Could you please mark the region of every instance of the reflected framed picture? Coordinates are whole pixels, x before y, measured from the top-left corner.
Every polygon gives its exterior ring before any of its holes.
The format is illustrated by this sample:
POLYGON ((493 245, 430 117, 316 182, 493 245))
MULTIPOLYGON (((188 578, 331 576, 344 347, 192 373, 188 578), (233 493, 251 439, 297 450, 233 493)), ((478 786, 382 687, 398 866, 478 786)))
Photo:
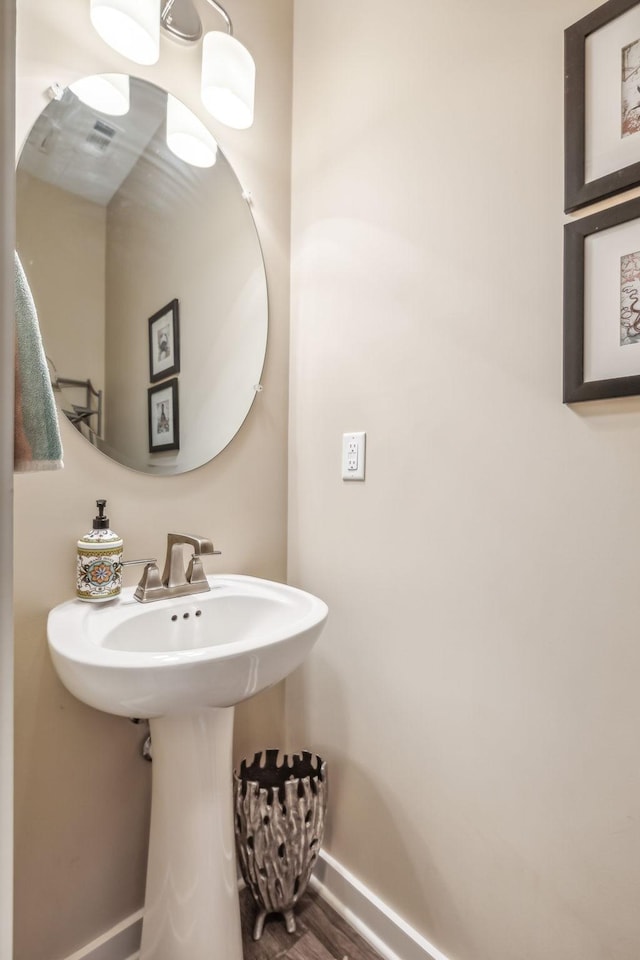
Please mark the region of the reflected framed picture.
POLYGON ((148 411, 149 453, 155 453, 175 450, 179 450, 179 416, 178 379, 175 378, 157 386, 148 388, 148 411))
POLYGON ((563 401, 569 403, 640 394, 640 199, 635 199, 565 225, 564 280, 564 374, 563 401))
POLYGON ((149 355, 150 381, 154 383, 180 371, 179 307, 179 301, 174 299, 149 318, 149 355))
POLYGON ((613 195, 640 183, 640 2, 636 0, 610 0, 565 30, 565 212, 570 212, 588 204, 613 195))

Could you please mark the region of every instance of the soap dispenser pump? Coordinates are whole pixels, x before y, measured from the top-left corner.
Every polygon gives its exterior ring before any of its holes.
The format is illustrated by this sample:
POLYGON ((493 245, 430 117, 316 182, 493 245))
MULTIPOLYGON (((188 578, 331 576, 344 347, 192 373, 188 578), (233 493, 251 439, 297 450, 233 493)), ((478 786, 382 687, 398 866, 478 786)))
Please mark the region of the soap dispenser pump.
POLYGON ((109 526, 109 518, 105 516, 106 500, 100 499, 96 501, 99 513, 94 519, 92 529, 77 542, 77 596, 80 600, 92 602, 104 602, 117 597, 121 591, 121 581, 123 550, 123 540, 109 526))

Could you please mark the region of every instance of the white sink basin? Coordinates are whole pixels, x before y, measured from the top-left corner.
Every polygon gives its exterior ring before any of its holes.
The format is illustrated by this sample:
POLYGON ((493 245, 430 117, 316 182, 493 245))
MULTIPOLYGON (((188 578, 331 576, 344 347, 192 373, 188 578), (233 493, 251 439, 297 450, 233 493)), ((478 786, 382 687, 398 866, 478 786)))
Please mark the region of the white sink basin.
POLYGON ((48 621, 49 648, 57 673, 67 689, 86 704, 107 712, 128 717, 150 718, 190 712, 199 708, 232 706, 281 680, 303 662, 321 631, 327 615, 327 605, 309 593, 279 583, 239 576, 208 576, 211 592, 142 604, 133 599, 133 588, 124 589, 120 598, 105 604, 90 604, 77 600, 68 601, 51 610, 48 621))

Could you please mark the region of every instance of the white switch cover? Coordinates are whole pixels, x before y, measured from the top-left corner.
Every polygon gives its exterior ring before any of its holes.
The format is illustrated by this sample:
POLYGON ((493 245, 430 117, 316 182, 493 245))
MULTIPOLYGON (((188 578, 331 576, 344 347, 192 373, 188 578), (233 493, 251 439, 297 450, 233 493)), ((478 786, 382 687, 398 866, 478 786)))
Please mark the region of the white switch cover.
POLYGON ((343 480, 365 480, 365 472, 366 432, 343 433, 342 474, 343 480))

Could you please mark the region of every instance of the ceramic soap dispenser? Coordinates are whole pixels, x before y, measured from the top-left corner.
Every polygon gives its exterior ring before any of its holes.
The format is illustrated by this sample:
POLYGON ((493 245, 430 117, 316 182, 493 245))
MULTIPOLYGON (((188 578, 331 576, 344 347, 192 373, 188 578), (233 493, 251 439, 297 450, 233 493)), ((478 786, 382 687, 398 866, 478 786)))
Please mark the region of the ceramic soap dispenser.
POLYGON ((123 540, 109 526, 109 518, 105 516, 106 499, 96 500, 98 513, 93 522, 93 528, 77 542, 77 596, 80 600, 94 602, 104 602, 112 599, 120 594, 123 551, 123 540))

